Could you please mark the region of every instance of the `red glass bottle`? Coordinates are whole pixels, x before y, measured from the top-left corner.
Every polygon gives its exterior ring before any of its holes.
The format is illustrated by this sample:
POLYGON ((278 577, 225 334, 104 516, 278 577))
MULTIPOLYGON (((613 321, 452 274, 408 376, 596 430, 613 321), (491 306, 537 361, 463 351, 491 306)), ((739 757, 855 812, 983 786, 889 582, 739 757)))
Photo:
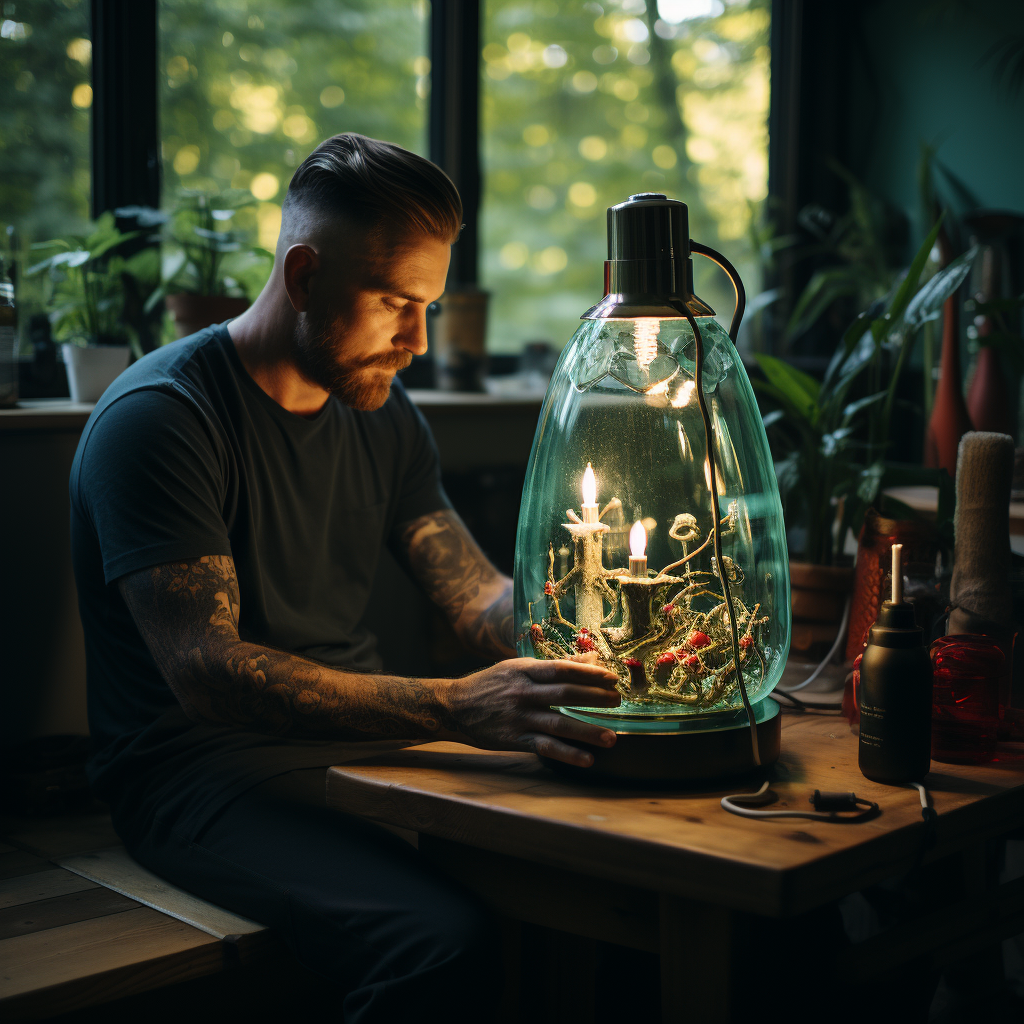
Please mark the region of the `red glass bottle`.
POLYGON ((939 638, 930 646, 933 669, 932 759, 953 764, 982 764, 990 762, 995 755, 999 724, 999 684, 1004 656, 995 638, 978 634, 960 634, 939 638))

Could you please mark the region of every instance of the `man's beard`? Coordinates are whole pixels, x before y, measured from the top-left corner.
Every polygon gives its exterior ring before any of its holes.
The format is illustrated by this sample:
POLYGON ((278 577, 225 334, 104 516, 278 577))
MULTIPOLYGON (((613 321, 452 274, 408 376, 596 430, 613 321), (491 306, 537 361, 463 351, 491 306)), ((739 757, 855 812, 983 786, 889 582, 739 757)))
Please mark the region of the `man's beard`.
POLYGON ((295 333, 295 350, 297 367, 302 375, 314 384, 324 389, 344 404, 359 411, 372 411, 381 407, 387 400, 394 374, 410 365, 413 356, 406 350, 394 350, 362 359, 345 359, 341 353, 342 345, 336 339, 340 332, 333 329, 338 321, 312 322, 308 316, 299 318, 295 333))

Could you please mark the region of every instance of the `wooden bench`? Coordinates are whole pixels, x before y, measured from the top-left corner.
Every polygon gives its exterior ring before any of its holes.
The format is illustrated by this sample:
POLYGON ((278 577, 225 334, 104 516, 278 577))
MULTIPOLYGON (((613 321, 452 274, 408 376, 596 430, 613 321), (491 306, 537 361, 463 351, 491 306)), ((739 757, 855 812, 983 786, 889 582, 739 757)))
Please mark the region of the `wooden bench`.
POLYGON ((0 1021, 36 1020, 83 1009, 264 959, 273 946, 267 929, 177 889, 144 869, 128 857, 103 812, 37 820, 4 820, 0 845, 0 1021))

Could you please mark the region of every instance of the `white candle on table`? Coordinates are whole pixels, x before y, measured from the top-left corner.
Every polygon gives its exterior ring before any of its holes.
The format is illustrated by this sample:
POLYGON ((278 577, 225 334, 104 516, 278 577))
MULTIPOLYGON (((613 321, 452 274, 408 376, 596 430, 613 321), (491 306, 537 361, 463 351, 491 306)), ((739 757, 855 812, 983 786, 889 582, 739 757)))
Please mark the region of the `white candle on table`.
POLYGON ((902 603, 902 567, 901 562, 902 548, 903 544, 897 543, 892 545, 892 565, 891 574, 892 578, 891 595, 891 602, 894 604, 902 603))

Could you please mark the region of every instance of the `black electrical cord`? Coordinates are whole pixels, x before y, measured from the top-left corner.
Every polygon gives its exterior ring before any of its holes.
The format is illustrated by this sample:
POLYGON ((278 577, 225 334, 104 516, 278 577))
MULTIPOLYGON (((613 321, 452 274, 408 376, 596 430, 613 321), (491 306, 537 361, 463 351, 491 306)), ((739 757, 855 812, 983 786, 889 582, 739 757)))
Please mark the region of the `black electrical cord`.
POLYGON ((772 698, 777 700, 781 697, 791 702, 794 707, 786 709, 801 712, 812 709, 826 711, 842 711, 842 702, 814 702, 795 697, 787 691, 776 687, 771 694, 772 698))
MULTIPOLYGON (((761 766, 756 718, 749 700, 742 672, 739 641, 734 607, 721 547, 720 512, 718 505, 717 472, 714 451, 714 433, 703 390, 703 373, 704 353, 702 337, 692 312, 683 304, 686 317, 694 333, 695 353, 695 392, 704 427, 707 464, 709 468, 710 499, 712 509, 713 541, 718 574, 721 581, 729 620, 736 676, 744 709, 749 723, 753 760, 756 766, 761 766)), ((738 312, 740 292, 737 288, 738 312)))
POLYGON ((735 307, 729 330, 729 336, 732 342, 736 344, 739 329, 745 310, 745 290, 737 271, 728 259, 713 249, 690 239, 690 250, 709 259, 721 268, 729 277, 734 289, 735 297, 735 307))

